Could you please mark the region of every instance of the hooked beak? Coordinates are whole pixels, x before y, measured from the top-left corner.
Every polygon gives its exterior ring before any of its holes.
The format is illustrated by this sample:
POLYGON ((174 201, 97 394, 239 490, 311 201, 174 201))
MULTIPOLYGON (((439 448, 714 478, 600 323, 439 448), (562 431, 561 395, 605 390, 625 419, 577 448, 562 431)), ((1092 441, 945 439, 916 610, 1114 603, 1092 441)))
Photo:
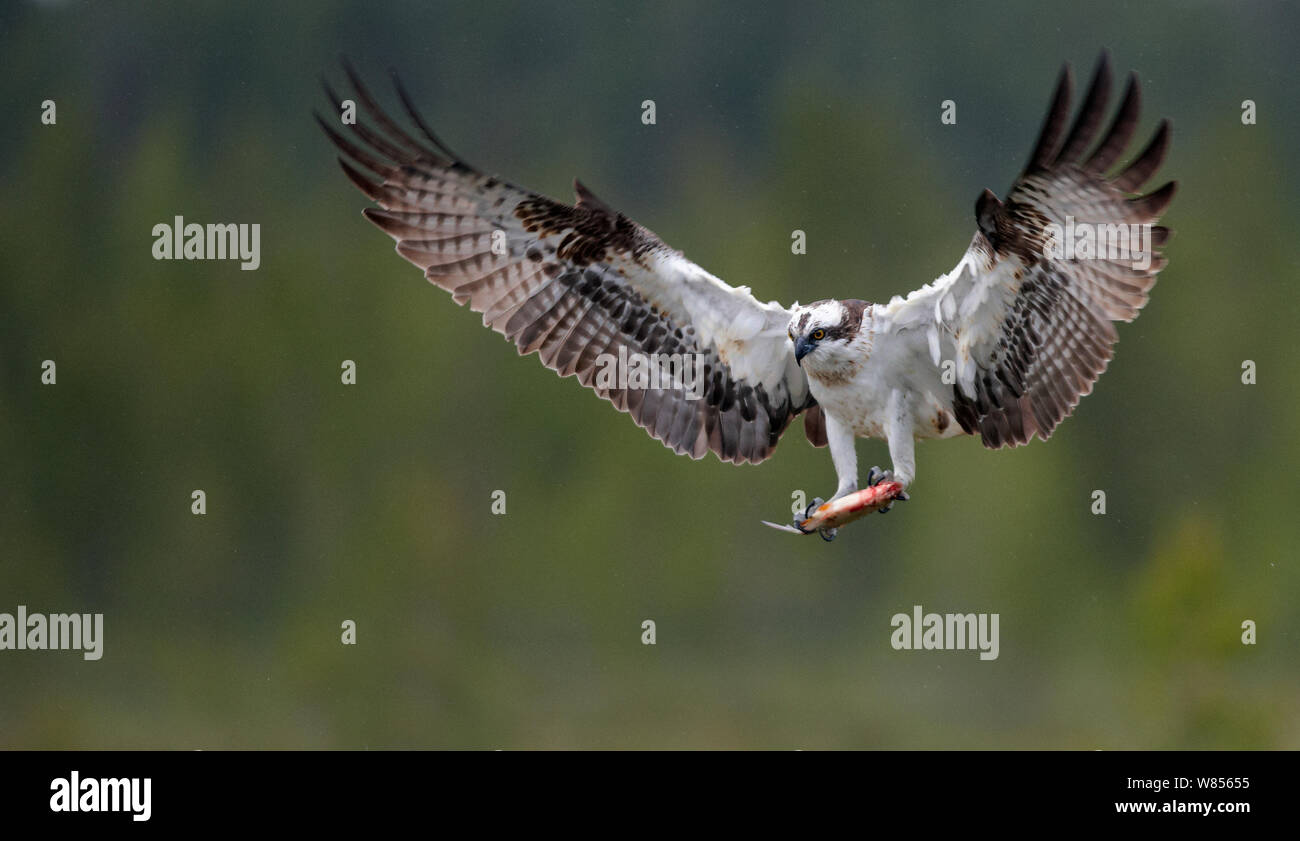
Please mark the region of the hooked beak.
POLYGON ((816 347, 816 343, 806 336, 801 336, 795 341, 794 350, 796 362, 801 365, 801 360, 816 347))

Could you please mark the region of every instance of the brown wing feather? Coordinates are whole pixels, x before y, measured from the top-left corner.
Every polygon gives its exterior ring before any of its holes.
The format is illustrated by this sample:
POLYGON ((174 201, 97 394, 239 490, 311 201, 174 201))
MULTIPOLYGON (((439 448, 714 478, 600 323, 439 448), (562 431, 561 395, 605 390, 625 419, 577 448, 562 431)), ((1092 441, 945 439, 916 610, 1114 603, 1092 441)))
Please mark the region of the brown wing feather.
MULTIPOLYGON (((742 290, 713 291, 736 309, 702 331, 689 307, 671 296, 673 278, 658 277, 665 272, 698 270, 650 232, 608 206, 575 180, 575 204, 566 205, 484 174, 460 160, 425 125, 398 84, 403 106, 428 143, 411 136, 383 111, 350 67, 345 68, 364 116, 371 122, 338 127, 317 115, 321 127, 345 157, 339 159, 347 177, 381 208, 366 208, 366 218, 397 240, 397 251, 459 303, 483 314, 483 322, 563 376, 574 376, 675 451, 699 458, 711 451, 726 462, 760 462, 768 457, 794 416, 814 404, 792 355, 775 344, 769 365, 736 356, 740 351, 703 335, 757 319, 759 329, 783 333, 782 310, 750 300, 742 290), (703 391, 696 400, 685 381, 657 389, 621 388, 602 380, 599 362, 624 355, 703 358, 703 391), (736 364, 760 374, 738 375, 736 364)), ((326 85, 326 93, 335 104, 339 97, 326 85)))
POLYGON ((1071 80, 1068 68, 1062 71, 1046 120, 1028 166, 1003 203, 987 191, 976 204, 979 231, 971 248, 988 256, 988 271, 1012 272, 1015 291, 990 354, 980 360, 972 394, 954 386, 953 413, 964 431, 978 434, 990 448, 1026 444, 1035 434, 1045 440, 1088 392, 1110 361, 1117 336, 1112 321, 1131 321, 1143 306, 1165 260, 1156 250, 1168 240, 1168 228, 1152 227, 1148 267, 1137 267, 1142 260, 1048 259, 1044 253, 1048 223, 1064 224, 1067 218, 1095 225, 1151 225, 1171 203, 1177 185, 1173 181, 1144 196, 1130 196, 1156 172, 1167 154, 1170 132, 1168 120, 1161 123, 1149 144, 1120 174, 1108 179, 1103 174, 1121 155, 1137 123, 1141 88, 1133 75, 1114 120, 1090 157, 1081 160, 1103 119, 1111 82, 1109 57, 1103 53, 1080 112, 1067 136, 1071 80))

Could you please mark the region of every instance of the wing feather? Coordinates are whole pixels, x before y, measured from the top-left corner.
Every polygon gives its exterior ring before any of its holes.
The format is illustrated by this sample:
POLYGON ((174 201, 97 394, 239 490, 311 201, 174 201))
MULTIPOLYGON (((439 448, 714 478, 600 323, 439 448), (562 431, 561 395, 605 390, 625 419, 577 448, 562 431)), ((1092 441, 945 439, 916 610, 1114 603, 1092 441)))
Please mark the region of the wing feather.
MULTIPOLYGON (((318 123, 343 156, 338 159, 348 179, 379 206, 364 209, 365 217, 395 240, 398 253, 424 271, 428 281, 451 293, 456 302, 482 314, 484 324, 507 337, 522 354, 537 353, 542 362, 563 376, 574 376, 673 450, 699 459, 711 450, 726 462, 758 462, 768 458, 793 417, 815 405, 786 335, 790 311, 774 302, 759 303, 745 287, 730 287, 606 204, 575 180, 575 203, 569 206, 481 173, 454 154, 424 123, 401 84, 394 80, 405 113, 422 138, 414 136, 383 110, 352 68, 344 65, 363 119, 341 126, 317 115, 318 123), (688 381, 665 376, 660 388, 637 388, 603 378, 608 360, 625 357, 701 359, 705 378, 697 400, 688 381)), ((327 83, 326 94, 334 104, 341 100, 327 83)))
POLYGON ((1113 322, 1136 318, 1166 261, 1158 251, 1170 237, 1167 227, 1155 225, 1174 197, 1175 181, 1142 196, 1131 195, 1152 177, 1166 158, 1171 131, 1168 121, 1161 122, 1150 142, 1120 173, 1108 179, 1104 174, 1119 158, 1136 130, 1141 96, 1138 79, 1132 74, 1116 114, 1092 154, 1081 160, 1103 120, 1112 78, 1109 57, 1103 52, 1078 115, 1067 135, 1071 82, 1068 65, 1060 75, 1049 111, 1027 166, 1003 202, 987 190, 976 203, 977 231, 960 263, 947 275, 880 310, 885 329, 914 338, 918 357, 955 360, 956 380, 952 395, 952 413, 964 431, 979 434, 987 447, 1018 446, 1037 436, 1045 440, 1088 392, 1111 360, 1117 335, 1113 322), (1059 232, 1080 225, 1130 241, 1130 253, 1064 256, 1051 247, 1059 232))

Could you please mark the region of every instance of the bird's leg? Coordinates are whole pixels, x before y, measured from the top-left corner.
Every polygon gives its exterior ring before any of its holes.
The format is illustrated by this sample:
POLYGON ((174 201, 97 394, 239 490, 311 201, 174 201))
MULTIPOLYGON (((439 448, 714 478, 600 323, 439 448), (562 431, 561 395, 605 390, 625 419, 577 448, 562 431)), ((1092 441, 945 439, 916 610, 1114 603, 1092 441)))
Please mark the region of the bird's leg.
MULTIPOLYGON (((901 390, 895 389, 891 394, 887 405, 886 420, 886 435, 893 470, 882 471, 877 467, 872 467, 868 475, 867 485, 871 487, 885 481, 895 481, 903 486, 896 499, 905 501, 909 499, 905 492, 915 475, 915 444, 910 423, 911 416, 906 397, 901 390)), ((892 505, 887 505, 880 509, 880 513, 887 513, 892 505)))
MULTIPOLYGON (((817 522, 844 522, 857 518, 866 506, 881 513, 887 513, 895 500, 908 500, 905 490, 915 472, 914 442, 905 395, 898 389, 891 394, 886 413, 886 437, 895 471, 881 471, 877 466, 870 469, 867 482, 869 488, 884 483, 891 483, 890 487, 882 488, 879 493, 863 493, 862 498, 848 501, 840 509, 823 512, 817 522)), ((837 491, 829 502, 834 502, 858 492, 855 440, 852 429, 824 413, 827 438, 838 480, 837 491)), ((835 539, 838 528, 805 528, 803 523, 814 519, 814 515, 824 503, 817 497, 807 506, 802 515, 794 520, 793 529, 808 535, 815 530, 827 541, 835 539)))
MULTIPOLYGON (((827 438, 838 482, 836 492, 830 501, 834 501, 858 490, 857 462, 854 436, 852 430, 837 421, 828 413, 823 412, 827 438)), ((802 518, 796 518, 794 525, 800 532, 811 533, 800 525, 805 520, 811 518, 813 513, 824 501, 820 498, 815 498, 807 507, 802 518)), ((824 540, 829 541, 835 539, 838 529, 817 529, 824 540)))
POLYGON ((887 419, 886 434, 893 470, 893 478, 906 489, 914 478, 916 469, 915 460, 915 447, 910 407, 906 396, 902 390, 896 389, 891 392, 887 407, 887 419))
POLYGON ((831 501, 839 499, 858 490, 857 460, 854 435, 851 429, 838 421, 829 412, 823 412, 828 444, 838 482, 837 489, 831 501))

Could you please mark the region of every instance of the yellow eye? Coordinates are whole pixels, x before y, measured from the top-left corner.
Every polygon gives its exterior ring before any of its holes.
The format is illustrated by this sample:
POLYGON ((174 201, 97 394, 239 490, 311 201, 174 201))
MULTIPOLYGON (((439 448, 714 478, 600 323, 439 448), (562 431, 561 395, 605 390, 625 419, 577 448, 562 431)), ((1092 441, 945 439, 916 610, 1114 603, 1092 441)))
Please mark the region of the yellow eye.
POLYGON ((824 329, 816 329, 811 335, 812 339, 819 341, 825 338, 826 333, 824 329))

